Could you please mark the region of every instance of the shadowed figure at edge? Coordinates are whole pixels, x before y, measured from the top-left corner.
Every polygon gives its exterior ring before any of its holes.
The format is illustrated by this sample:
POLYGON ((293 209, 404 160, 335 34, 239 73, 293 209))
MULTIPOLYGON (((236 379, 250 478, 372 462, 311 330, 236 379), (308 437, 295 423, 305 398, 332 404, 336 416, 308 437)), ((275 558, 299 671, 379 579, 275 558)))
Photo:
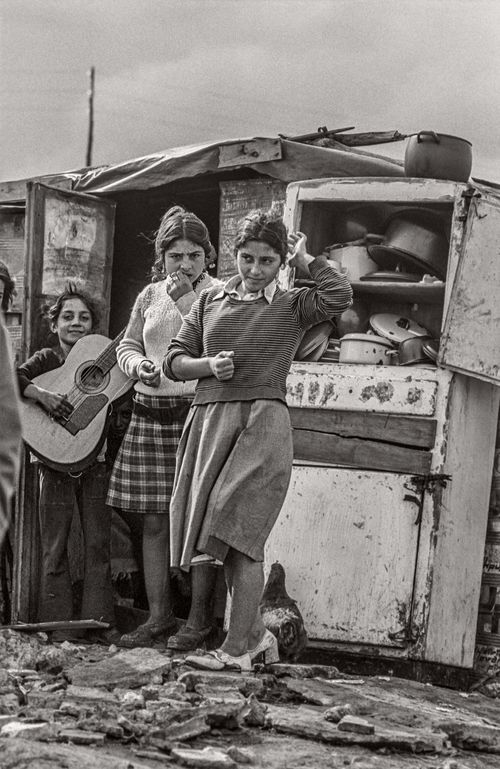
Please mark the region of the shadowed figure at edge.
POLYGON ((295 601, 288 595, 285 585, 285 571, 280 563, 276 562, 271 567, 270 573, 265 586, 260 606, 261 613, 264 624, 276 637, 278 641, 278 648, 281 661, 295 662, 307 645, 307 635, 302 616, 295 601))

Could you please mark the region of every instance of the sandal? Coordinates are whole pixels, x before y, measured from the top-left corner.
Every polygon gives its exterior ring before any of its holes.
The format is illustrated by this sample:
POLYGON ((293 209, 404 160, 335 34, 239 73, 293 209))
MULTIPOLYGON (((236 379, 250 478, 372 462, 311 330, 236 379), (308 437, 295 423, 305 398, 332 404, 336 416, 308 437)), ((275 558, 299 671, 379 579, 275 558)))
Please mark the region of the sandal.
POLYGON ((247 653, 237 657, 233 657, 229 655, 221 649, 205 652, 205 653, 190 655, 185 658, 185 664, 198 669, 214 671, 250 672, 252 669, 252 662, 249 654, 247 653))
POLYGON ((167 644, 167 650, 184 651, 193 651, 204 647, 206 640, 212 631, 212 626, 197 630, 186 625, 178 630, 175 634, 169 637, 167 644))
POLYGON ((154 641, 162 636, 170 634, 178 628, 177 620, 173 616, 167 623, 145 623, 139 626, 134 630, 129 633, 122 635, 118 643, 119 646, 128 648, 147 647, 152 646, 154 641))

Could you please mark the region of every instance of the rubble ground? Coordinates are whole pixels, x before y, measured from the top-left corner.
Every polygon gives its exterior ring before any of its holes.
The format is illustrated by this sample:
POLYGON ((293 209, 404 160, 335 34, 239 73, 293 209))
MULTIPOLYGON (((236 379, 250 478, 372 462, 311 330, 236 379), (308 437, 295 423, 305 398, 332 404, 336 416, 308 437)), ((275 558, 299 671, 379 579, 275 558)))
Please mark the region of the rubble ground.
POLYGON ((199 671, 187 668, 182 657, 171 657, 164 648, 123 649, 93 645, 49 644, 46 634, 0 629, 0 768, 5 769, 141 769, 164 766, 176 767, 233 768, 245 765, 274 769, 333 769, 350 766, 360 769, 500 769, 500 707, 497 700, 478 691, 460 692, 387 676, 358 677, 325 665, 274 664, 244 675, 199 671))

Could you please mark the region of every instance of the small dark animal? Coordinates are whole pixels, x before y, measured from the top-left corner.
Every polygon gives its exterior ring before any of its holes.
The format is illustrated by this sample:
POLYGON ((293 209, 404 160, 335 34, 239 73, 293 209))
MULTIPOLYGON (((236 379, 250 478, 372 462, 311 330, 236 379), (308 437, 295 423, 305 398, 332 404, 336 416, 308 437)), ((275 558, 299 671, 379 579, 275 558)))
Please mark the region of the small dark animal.
POLYGON ((280 563, 276 562, 271 566, 270 574, 265 586, 260 606, 262 617, 264 624, 277 638, 280 657, 281 661, 295 662, 307 645, 307 637, 302 616, 295 601, 288 594, 285 587, 285 571, 280 563))

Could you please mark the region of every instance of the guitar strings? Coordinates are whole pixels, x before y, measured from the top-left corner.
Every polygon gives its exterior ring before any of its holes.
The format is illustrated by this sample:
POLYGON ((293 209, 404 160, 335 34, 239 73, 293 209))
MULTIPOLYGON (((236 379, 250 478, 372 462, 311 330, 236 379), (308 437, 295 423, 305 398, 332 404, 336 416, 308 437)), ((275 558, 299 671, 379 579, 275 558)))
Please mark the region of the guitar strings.
MULTIPOLYGON (((90 383, 93 378, 98 374, 105 376, 116 363, 116 348, 123 337, 126 329, 123 329, 117 337, 102 352, 84 372, 80 380, 81 384, 84 386, 90 383)), ((75 383, 65 396, 72 406, 74 411, 90 394, 85 392, 75 383)))

